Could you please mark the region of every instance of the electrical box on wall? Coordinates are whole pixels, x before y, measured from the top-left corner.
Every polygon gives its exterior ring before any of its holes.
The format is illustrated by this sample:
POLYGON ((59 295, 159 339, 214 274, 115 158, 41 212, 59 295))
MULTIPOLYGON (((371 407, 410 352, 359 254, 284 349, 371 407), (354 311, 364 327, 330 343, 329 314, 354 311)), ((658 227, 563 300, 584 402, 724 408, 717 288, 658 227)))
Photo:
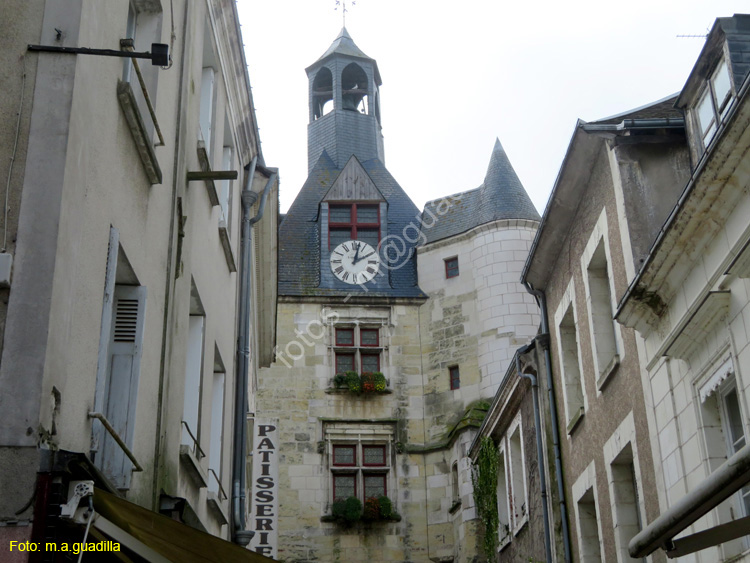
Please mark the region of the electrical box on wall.
POLYGON ((10 288, 10 283, 12 264, 13 258, 12 254, 6 253, 0 253, 0 288, 10 288))

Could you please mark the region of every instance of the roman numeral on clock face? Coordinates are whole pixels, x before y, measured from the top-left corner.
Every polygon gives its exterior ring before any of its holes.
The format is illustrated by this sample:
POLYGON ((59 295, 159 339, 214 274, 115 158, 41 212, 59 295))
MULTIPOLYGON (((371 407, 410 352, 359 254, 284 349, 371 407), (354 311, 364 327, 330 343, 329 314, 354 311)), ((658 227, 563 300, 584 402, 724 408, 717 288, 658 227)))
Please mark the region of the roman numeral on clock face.
POLYGON ((343 266, 338 266, 334 271, 335 273, 340 275, 344 270, 343 266))
POLYGON ((349 276, 349 273, 347 272, 342 273, 343 281, 347 281, 349 276))

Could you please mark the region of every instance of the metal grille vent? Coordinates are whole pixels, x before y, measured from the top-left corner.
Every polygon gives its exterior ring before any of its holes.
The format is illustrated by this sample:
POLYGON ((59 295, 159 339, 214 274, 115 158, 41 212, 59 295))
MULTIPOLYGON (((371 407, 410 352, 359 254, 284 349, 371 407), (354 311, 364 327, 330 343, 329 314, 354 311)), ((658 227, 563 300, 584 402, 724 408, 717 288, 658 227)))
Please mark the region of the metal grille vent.
POLYGON ((114 342, 135 342, 136 336, 136 331, 138 312, 138 299, 118 299, 116 307, 116 314, 114 334, 114 342))

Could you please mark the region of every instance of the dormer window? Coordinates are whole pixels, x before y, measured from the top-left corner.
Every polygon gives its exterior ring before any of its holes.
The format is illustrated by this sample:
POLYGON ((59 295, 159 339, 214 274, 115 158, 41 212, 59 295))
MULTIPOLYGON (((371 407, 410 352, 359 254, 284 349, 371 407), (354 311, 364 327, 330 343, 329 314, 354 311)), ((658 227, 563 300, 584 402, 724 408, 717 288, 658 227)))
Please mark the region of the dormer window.
POLYGON ((696 116, 699 127, 704 148, 709 145, 715 134, 721 121, 725 116, 731 104, 732 92, 729 71, 726 62, 723 58, 710 77, 695 109, 696 116))
POLYGON ((378 204, 353 204, 331 204, 329 208, 329 249, 333 249, 341 243, 350 240, 358 240, 370 244, 373 248, 377 248, 380 240, 380 216, 378 204))

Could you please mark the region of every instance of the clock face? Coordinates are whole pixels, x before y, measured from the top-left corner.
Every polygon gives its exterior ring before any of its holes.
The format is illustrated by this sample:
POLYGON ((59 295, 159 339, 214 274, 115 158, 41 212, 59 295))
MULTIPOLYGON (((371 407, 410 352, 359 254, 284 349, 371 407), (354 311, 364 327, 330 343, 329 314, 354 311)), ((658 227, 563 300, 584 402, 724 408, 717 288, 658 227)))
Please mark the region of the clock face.
POLYGON ((363 284, 373 279, 378 272, 380 264, 379 253, 370 245, 361 241, 349 240, 338 245, 331 253, 330 260, 331 270, 338 279, 349 284, 363 284))

